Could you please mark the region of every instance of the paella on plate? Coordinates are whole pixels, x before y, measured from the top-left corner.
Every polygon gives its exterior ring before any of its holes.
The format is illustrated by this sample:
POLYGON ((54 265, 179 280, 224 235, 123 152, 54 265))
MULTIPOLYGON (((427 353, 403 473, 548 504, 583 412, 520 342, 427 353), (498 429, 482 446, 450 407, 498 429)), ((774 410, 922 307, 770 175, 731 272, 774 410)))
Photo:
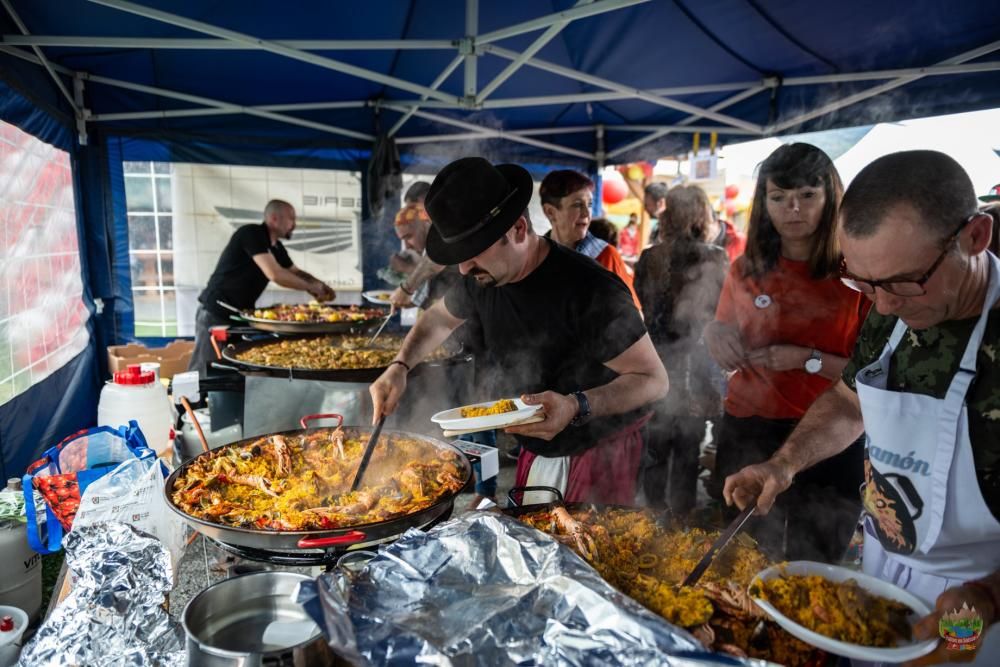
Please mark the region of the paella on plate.
POLYGON ((362 456, 368 433, 351 433, 340 427, 284 435, 278 434, 215 449, 189 462, 178 476, 170 492, 173 503, 188 516, 222 525, 273 531, 297 531, 341 528, 385 521, 429 507, 446 494, 457 492, 465 484, 459 453, 408 437, 394 436, 375 448, 361 488, 353 493, 350 488, 362 456))

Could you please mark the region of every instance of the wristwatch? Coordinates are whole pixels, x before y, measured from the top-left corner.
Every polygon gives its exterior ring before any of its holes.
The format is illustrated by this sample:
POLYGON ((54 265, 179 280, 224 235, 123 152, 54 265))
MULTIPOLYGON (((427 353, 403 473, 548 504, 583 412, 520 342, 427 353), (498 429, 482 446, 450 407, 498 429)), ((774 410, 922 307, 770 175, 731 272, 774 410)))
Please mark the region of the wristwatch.
POLYGON ((821 353, 817 349, 813 349, 809 358, 805 361, 804 368, 807 373, 812 374, 817 374, 821 371, 823 366, 821 353))
POLYGON ((570 394, 577 399, 579 407, 577 414, 570 422, 570 426, 577 426, 581 425, 587 421, 591 414, 591 409, 589 401, 583 391, 577 391, 570 394))

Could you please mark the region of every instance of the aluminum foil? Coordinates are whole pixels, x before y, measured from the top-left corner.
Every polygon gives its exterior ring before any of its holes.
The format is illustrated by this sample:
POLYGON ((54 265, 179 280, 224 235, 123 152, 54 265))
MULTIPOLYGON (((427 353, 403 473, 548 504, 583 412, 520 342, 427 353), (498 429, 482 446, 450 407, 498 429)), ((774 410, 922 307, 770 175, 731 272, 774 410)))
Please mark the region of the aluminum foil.
POLYGON ((173 586, 169 552, 157 539, 124 523, 106 522, 76 529, 68 534, 63 541, 67 564, 74 576, 72 591, 57 607, 22 652, 19 665, 35 667, 47 665, 85 665, 97 667, 179 667, 186 664, 183 628, 171 619, 162 606, 166 595, 173 586))
POLYGON ((453 665, 653 665, 760 664, 707 652, 691 634, 674 626, 610 586, 579 556, 547 535, 505 515, 477 511, 447 522, 426 533, 412 528, 397 541, 385 547, 356 576, 340 570, 319 576, 314 589, 324 611, 320 621, 334 650, 354 665, 412 664, 453 665))

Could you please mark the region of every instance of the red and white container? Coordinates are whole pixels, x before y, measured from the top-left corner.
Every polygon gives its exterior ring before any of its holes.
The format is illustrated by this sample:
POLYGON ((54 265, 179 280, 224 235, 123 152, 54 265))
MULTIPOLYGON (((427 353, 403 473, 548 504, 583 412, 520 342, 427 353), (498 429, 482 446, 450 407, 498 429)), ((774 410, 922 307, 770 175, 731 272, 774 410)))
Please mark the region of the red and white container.
POLYGON ((169 401, 165 387, 157 381, 155 373, 151 371, 143 371, 139 365, 129 365, 125 371, 116 372, 112 381, 106 384, 102 390, 98 407, 98 425, 104 425, 116 428, 126 424, 133 419, 137 421, 148 444, 159 456, 172 445, 173 417, 173 408, 169 401))

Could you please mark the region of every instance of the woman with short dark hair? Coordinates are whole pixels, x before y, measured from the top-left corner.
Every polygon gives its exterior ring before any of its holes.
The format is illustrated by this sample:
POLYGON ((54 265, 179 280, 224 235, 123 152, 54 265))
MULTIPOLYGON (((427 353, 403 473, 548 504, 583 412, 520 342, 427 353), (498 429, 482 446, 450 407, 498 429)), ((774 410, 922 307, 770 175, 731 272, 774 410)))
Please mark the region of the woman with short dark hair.
MULTIPOLYGON (((745 466, 766 460, 778 449, 814 400, 837 380, 846 365, 870 302, 840 282, 836 224, 843 188, 834 164, 822 150, 808 144, 796 143, 779 147, 761 165, 752 204, 745 255, 734 262, 725 281, 715 319, 705 328, 705 340, 711 354, 723 369, 731 372, 723 417, 717 432, 716 478, 719 482, 745 466)), ((756 520, 755 534, 772 556, 780 558, 837 561, 847 546, 861 510, 858 489, 863 477, 861 443, 803 473, 779 504, 778 511, 756 520)))

